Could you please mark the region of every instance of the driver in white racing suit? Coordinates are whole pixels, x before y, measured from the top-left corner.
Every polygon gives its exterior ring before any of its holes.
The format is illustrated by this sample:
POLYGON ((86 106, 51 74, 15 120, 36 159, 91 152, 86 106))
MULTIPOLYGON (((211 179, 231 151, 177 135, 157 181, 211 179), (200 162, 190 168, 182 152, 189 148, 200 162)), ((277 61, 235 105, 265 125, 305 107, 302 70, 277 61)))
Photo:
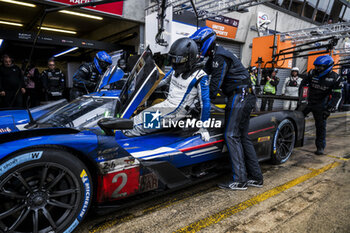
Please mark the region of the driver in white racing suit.
MULTIPOLYGON (((201 106, 200 120, 204 122, 208 120, 210 115, 209 83, 207 74, 198 66, 198 49, 196 44, 191 38, 180 38, 172 44, 169 53, 171 60, 173 71, 166 78, 162 80, 160 85, 170 82, 168 97, 162 102, 144 110, 133 118, 134 122, 134 129, 124 131, 125 136, 138 136, 153 132, 162 129, 162 124, 154 128, 148 128, 144 127, 145 114, 153 113, 152 122, 155 118, 159 122, 164 122, 162 120, 175 122, 184 118, 185 118, 197 99, 201 106)), ((209 141, 210 137, 209 133, 206 128, 201 128, 194 134, 200 134, 203 141, 209 141)))
MULTIPOLYGON (((302 78, 299 77, 299 68, 297 67, 293 67, 291 70, 291 77, 286 78, 282 88, 282 95, 290 96, 294 97, 298 97, 299 91, 299 87, 301 83, 302 79, 302 78)), ((284 99, 283 106, 283 110, 295 110, 297 106, 297 101, 285 100, 284 99)))

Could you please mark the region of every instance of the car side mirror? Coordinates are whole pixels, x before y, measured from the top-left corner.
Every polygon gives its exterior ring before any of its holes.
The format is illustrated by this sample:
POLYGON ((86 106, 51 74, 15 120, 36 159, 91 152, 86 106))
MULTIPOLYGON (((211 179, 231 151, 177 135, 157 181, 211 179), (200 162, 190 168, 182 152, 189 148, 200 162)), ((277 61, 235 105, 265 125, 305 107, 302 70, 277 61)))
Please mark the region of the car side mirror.
POLYGON ((113 130, 120 130, 133 129, 133 120, 129 119, 119 118, 104 118, 98 121, 98 126, 109 136, 114 136, 114 134, 113 130))

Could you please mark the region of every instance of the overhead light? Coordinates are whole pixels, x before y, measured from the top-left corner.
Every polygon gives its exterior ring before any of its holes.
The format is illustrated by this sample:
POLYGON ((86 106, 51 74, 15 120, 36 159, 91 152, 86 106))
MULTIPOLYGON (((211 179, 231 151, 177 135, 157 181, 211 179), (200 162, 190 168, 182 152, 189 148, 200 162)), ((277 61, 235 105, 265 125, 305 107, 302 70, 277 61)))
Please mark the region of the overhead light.
POLYGON ((47 27, 42 27, 39 29, 44 30, 59 32, 73 34, 77 34, 77 32, 68 30, 59 29, 47 27))
POLYGON ((59 12, 72 15, 84 17, 98 20, 103 20, 103 18, 101 17, 87 14, 76 12, 64 10, 63 10, 59 11, 59 12))
POLYGON ((5 21, 1 21, 0 19, 0 24, 4 24, 9 25, 22 27, 23 25, 23 24, 11 22, 5 21))
POLYGON ((0 39, 0 49, 2 45, 4 40, 2 39, 0 39))
POLYGON ((58 57, 65 54, 69 53, 78 49, 78 47, 74 47, 72 48, 67 50, 53 56, 54 57, 58 57))
POLYGON ((2 2, 10 3, 24 6, 31 7, 36 7, 36 5, 34 4, 24 2, 12 0, 0 0, 2 2))

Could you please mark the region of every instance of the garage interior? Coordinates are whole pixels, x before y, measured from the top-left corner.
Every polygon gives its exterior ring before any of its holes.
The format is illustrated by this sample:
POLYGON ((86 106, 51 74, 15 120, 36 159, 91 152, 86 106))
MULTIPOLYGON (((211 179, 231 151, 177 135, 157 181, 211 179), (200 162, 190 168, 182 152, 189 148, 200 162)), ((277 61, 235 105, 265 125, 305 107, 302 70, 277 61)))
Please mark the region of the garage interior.
MULTIPOLYGON (((109 52, 117 51, 122 49, 130 54, 137 53, 140 37, 140 23, 131 21, 116 15, 109 15, 86 9, 67 9, 70 11, 48 13, 44 19, 39 37, 32 57, 32 61, 40 70, 46 68, 47 60, 55 55, 59 67, 64 71, 67 62, 90 62, 97 51, 102 50, 109 52), (57 55, 73 48, 71 52, 58 56, 57 55)), ((38 31, 39 25, 45 10, 63 5, 46 1, 27 1, 23 2, 8 0, 0 0, 0 37, 1 41, 0 54, 8 54, 14 58, 16 65, 23 66, 29 58, 35 36, 38 31)))

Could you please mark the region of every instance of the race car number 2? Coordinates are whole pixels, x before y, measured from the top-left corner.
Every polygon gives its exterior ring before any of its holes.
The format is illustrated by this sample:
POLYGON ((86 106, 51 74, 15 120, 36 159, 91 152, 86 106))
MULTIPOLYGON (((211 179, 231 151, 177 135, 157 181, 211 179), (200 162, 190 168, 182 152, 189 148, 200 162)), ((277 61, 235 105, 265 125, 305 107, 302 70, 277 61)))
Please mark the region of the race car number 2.
POLYGON ((117 198, 122 197, 127 195, 127 192, 119 193, 124 187, 127 183, 127 180, 128 178, 126 173, 119 173, 114 176, 112 180, 112 183, 117 183, 118 179, 118 178, 122 178, 122 182, 113 192, 111 196, 113 198, 117 198))
POLYGON ((132 168, 120 170, 121 171, 106 174, 101 177, 102 178, 100 188, 98 191, 98 201, 104 201, 113 200, 123 198, 129 196, 138 192, 139 188, 139 167, 132 167, 132 168))

